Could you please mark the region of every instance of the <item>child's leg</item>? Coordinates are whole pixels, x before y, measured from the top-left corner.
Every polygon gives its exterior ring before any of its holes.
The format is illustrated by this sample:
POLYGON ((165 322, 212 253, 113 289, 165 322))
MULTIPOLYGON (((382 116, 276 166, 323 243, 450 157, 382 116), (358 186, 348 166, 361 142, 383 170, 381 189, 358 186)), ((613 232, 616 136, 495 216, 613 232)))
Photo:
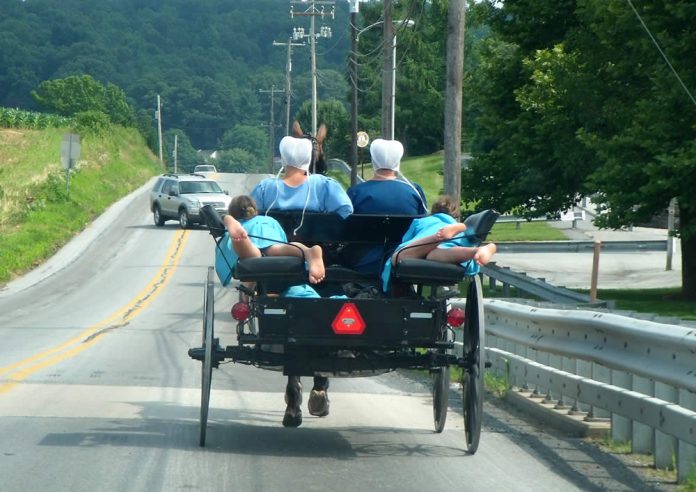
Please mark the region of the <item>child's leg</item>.
POLYGON ((316 245, 311 247, 308 247, 301 243, 295 242, 288 244, 276 244, 266 249, 267 254, 273 256, 301 256, 308 262, 309 268, 309 279, 310 283, 315 284, 320 282, 324 279, 325 273, 325 269, 323 261, 323 252, 320 246, 316 245))
POLYGON ((251 241, 241 223, 228 214, 223 219, 223 220, 230 237, 232 246, 239 258, 261 257, 261 253, 257 246, 251 241))
POLYGON ((435 234, 423 237, 412 241, 400 250, 397 250, 392 256, 392 266, 397 260, 397 253, 399 259, 412 258, 424 258, 432 251, 437 250, 438 242, 446 239, 450 239, 465 230, 466 226, 461 223, 455 223, 444 226, 435 234))
POLYGON ((441 248, 437 248, 431 251, 426 257, 427 259, 456 264, 467 260, 474 259, 480 265, 484 265, 488 263, 490 259, 497 249, 494 243, 490 243, 480 247, 463 247, 441 248))

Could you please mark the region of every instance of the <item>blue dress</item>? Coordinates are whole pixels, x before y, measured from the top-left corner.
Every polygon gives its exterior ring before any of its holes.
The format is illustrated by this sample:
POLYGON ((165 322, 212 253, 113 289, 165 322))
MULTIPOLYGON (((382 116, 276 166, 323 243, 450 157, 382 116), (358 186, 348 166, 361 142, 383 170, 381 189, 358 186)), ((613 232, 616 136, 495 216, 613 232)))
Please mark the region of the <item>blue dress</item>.
POLYGON ((417 184, 395 179, 393 180, 370 180, 355 185, 349 188, 347 193, 353 205, 354 213, 365 214, 423 215, 427 213, 426 199, 422 188, 417 184))
MULTIPOLYGON (((370 180, 355 185, 349 188, 347 193, 351 200, 356 214, 381 215, 404 215, 421 216, 427 214, 427 204, 424 192, 419 184, 411 183, 413 187, 404 181, 395 179, 393 180, 370 180)), ((390 257, 396 245, 392 244, 371 246, 363 245, 352 245, 348 261, 350 267, 361 273, 379 275, 385 258, 390 257)))
POLYGON ((353 206, 348 196, 339 183, 333 179, 322 175, 313 174, 304 182, 295 188, 284 183, 281 179, 273 178, 264 179, 254 188, 250 194, 257 204, 258 210, 266 212, 270 210, 304 210, 311 212, 335 213, 344 218, 353 213, 353 206))
MULTIPOLYGON (((250 237, 251 242, 262 251, 269 247, 280 242, 287 243, 287 237, 284 231, 278 222, 274 218, 262 215, 258 215, 250 219, 240 221, 249 236, 259 236, 267 239, 259 239, 255 237, 250 237)), ((234 249, 232 243, 229 233, 226 232, 215 251, 215 270, 223 286, 228 285, 232 278, 235 264, 239 258, 234 249)))
MULTIPOLYGON (((415 240, 435 234, 445 225, 457 223, 456 219, 449 215, 444 213, 438 213, 425 217, 414 219, 411 225, 402 238, 402 243, 397 247, 395 251, 399 251, 415 240)), ((459 234, 453 239, 438 244, 437 248, 448 249, 456 246, 469 247, 474 247, 477 243, 470 238, 476 231, 465 230, 463 234, 459 234)), ((392 267, 391 257, 385 261, 382 273, 382 283, 383 289, 386 293, 389 287, 392 267)), ((478 265, 473 260, 468 260, 460 264, 467 270, 467 275, 473 275, 478 272, 478 265)))

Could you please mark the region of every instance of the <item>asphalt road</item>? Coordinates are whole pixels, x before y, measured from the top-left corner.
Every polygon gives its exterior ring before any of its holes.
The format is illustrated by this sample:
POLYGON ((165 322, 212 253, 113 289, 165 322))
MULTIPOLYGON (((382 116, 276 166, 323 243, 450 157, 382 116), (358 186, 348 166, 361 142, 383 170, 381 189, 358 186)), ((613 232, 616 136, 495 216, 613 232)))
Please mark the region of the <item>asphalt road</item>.
MULTIPOLYGON (((330 416, 323 418, 307 416, 299 429, 282 428, 284 378, 280 373, 227 363, 214 372, 207 447, 198 447, 200 387, 200 364, 187 357, 188 348, 200 345, 203 296, 202 283, 213 256, 213 242, 204 228, 181 232, 174 221, 161 228, 154 227, 147 205, 146 187, 111 209, 44 266, 0 290, 0 491, 106 490, 133 491, 212 490, 393 490, 397 491, 508 490, 643 490, 652 486, 634 468, 580 440, 557 436, 540 424, 530 423, 506 407, 487 403, 480 449, 474 457, 464 454, 461 405, 455 384, 445 433, 433 433, 431 396, 426 378, 395 372, 372 378, 332 379, 330 416)), ((234 343, 234 331, 228 311, 233 291, 216 289, 216 333, 224 344, 234 343)), ((231 195, 245 191, 260 177, 224 176, 231 195)))

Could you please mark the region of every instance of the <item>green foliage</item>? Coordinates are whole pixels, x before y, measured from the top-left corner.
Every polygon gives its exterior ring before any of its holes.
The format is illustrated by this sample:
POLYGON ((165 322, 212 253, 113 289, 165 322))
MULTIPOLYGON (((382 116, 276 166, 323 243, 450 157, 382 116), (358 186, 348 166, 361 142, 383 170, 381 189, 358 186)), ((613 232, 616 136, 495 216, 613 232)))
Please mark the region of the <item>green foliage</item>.
POLYGON ((257 158, 254 154, 244 149, 238 148, 234 148, 229 150, 221 151, 216 161, 217 168, 219 172, 240 173, 256 173, 269 171, 270 163, 265 163, 257 158))
POLYGON ((11 128, 38 129, 43 129, 53 127, 59 127, 68 125, 72 119, 50 114, 27 111, 14 108, 0 108, 0 127, 11 128))
POLYGON ((191 172, 196 165, 202 163, 202 160, 192 145, 187 135, 182 130, 172 129, 164 133, 163 156, 167 169, 174 171, 174 161, 175 137, 176 135, 177 153, 177 157, 176 161, 177 167, 176 172, 191 172))
MULTIPOLYGON (((477 113, 472 148, 475 159, 462 177, 464 194, 505 212, 521 206, 526 217, 558 212, 577 202, 582 195, 591 195, 600 208, 597 225, 615 228, 647 220, 665 209, 671 197, 678 197, 683 252, 696 248, 696 154, 696 108, 664 60, 628 4, 595 0, 513 0, 496 7, 487 2, 492 35, 475 46, 480 62, 468 75, 471 81, 470 99, 477 113)), ((690 59, 696 39, 696 10, 683 8, 682 0, 662 0, 650 6, 638 6, 639 16, 654 34, 683 80, 696 80, 696 69, 690 59)), ((696 297, 696 259, 686 254, 682 271, 684 291, 696 297)))
MULTIPOLYGON (((87 75, 106 86, 110 83, 123 89, 128 101, 138 114, 137 125, 152 148, 157 149, 156 133, 152 139, 157 94, 161 96, 163 131, 176 128, 187 134, 195 149, 214 149, 224 133, 238 124, 259 125, 268 121, 272 99, 258 90, 285 87, 286 48, 273 45, 273 41, 286 41, 294 26, 309 27, 305 19, 289 16, 289 3, 276 0, 168 0, 164 4, 138 0, 125 0, 90 3, 87 9, 84 0, 8 0, 3 3, 0 23, 0 106, 37 110, 40 105, 29 95, 42 81, 87 75)), ((345 97, 348 92, 348 83, 343 77, 346 55, 349 48, 347 2, 337 2, 335 19, 325 19, 333 29, 335 38, 318 40, 317 47, 318 87, 320 98, 345 97)), ((311 97, 309 48, 298 48, 293 53, 293 113, 301 102, 311 97)), ((121 97, 113 105, 108 90, 106 108, 82 107, 74 111, 98 109, 109 115, 115 124, 128 124, 113 116, 122 114, 121 97)), ((276 94, 275 121, 283 121, 284 108, 276 94)))
POLYGON ((42 82, 36 90, 31 93, 34 98, 45 110, 67 117, 87 112, 99 112, 104 114, 114 123, 124 126, 133 126, 135 122, 134 112, 126 100, 125 94, 121 89, 110 83, 105 86, 87 74, 80 76, 70 76, 63 79, 56 79, 42 82))
POLYGON ((262 127, 256 126, 240 124, 229 130, 224 134, 220 143, 221 150, 242 149, 259 160, 270 160, 270 154, 268 134, 262 127))
POLYGON ((74 115, 74 132, 84 136, 90 135, 95 136, 104 134, 111 128, 111 122, 108 116, 104 112, 93 110, 91 111, 87 111, 79 112, 74 115))

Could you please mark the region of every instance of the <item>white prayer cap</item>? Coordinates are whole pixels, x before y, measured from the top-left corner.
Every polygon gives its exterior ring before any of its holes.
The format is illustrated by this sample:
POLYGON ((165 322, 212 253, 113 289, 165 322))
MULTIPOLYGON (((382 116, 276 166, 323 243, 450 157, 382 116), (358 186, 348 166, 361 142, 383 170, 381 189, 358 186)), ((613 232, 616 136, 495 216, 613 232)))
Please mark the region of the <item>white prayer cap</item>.
POLYGON ((372 159, 372 164, 374 169, 389 169, 395 171, 399 171, 400 165, 400 161, 403 156, 404 151, 403 146, 399 141, 393 140, 375 139, 370 146, 370 151, 372 159))
POLYGON ((307 138, 298 138, 290 136, 286 136, 280 141, 279 148, 283 166, 291 166, 305 171, 309 170, 313 148, 312 141, 307 138))

